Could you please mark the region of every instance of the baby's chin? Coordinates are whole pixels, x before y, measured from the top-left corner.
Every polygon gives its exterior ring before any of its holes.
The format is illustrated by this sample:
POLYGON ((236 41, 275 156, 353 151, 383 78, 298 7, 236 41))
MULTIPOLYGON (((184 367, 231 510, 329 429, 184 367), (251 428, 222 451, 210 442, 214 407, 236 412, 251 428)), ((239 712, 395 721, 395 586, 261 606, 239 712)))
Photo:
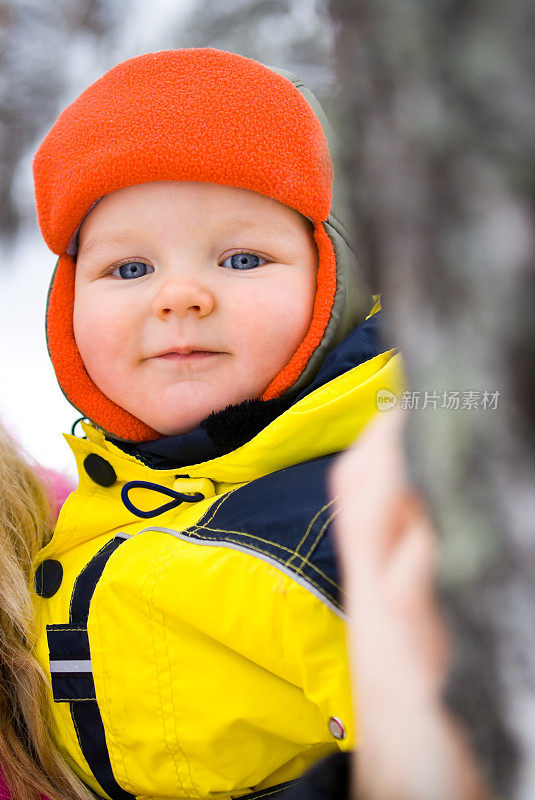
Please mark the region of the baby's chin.
POLYGON ((187 434, 199 427, 200 423, 204 421, 211 412, 210 410, 205 413, 201 413, 185 418, 175 419, 159 422, 155 425, 149 425, 162 436, 178 436, 187 434))
POLYGON ((197 408, 189 410, 188 414, 183 407, 179 412, 175 411, 157 418, 153 424, 143 419, 143 421, 163 436, 175 436, 184 435, 196 429, 205 420, 212 414, 222 410, 235 402, 240 402, 239 399, 235 401, 231 400, 221 403, 214 402, 204 404, 197 408))
POLYGON ((197 419, 193 422, 184 422, 180 424, 158 425, 159 427, 151 426, 159 435, 168 437, 184 435, 189 433, 198 428, 200 424, 209 414, 203 416, 197 420, 197 419))

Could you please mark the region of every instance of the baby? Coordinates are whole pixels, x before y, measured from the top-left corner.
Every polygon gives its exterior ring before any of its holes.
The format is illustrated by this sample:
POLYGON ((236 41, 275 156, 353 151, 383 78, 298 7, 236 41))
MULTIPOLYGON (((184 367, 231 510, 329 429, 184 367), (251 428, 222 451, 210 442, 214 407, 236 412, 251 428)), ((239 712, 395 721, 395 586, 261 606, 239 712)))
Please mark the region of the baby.
POLYGON ((64 506, 54 536, 34 562, 35 608, 40 633, 35 654, 50 679, 54 741, 75 772, 97 795, 115 798, 277 798, 311 764, 336 749, 349 750, 357 740, 353 725, 342 598, 330 529, 335 512, 325 478, 336 454, 354 440, 377 410, 377 391, 400 392, 400 357, 377 344, 378 306, 365 318, 370 298, 360 282, 352 249, 331 205, 332 168, 317 101, 298 79, 229 53, 194 49, 150 54, 120 64, 87 89, 58 119, 36 154, 34 168, 39 219, 46 242, 59 257, 49 296, 46 327, 50 353, 63 393, 86 418, 84 439, 69 438, 80 473, 79 487, 64 506))

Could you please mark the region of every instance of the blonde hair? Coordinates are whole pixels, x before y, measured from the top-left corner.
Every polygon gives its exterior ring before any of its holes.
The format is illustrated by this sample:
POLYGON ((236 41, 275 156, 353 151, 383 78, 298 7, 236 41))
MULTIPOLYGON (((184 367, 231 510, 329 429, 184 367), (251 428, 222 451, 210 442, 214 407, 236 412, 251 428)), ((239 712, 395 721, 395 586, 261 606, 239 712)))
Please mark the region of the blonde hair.
POLYGON ((19 448, 0 423, 0 768, 13 800, 37 800, 42 793, 52 800, 88 800, 91 796, 67 766, 55 748, 48 730, 47 679, 31 652, 34 641, 30 587, 31 569, 34 557, 51 536, 52 522, 46 491, 30 464, 21 456, 19 448))

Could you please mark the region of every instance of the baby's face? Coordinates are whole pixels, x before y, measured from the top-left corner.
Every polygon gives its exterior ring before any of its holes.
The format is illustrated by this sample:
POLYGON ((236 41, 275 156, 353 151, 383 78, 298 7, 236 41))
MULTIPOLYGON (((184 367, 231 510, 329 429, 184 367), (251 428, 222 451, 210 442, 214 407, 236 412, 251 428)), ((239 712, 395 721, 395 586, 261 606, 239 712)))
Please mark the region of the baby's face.
POLYGON ((308 221, 292 209, 252 191, 204 183, 156 182, 122 189, 104 197, 84 220, 80 231, 75 284, 74 329, 77 346, 91 379, 107 397, 163 435, 183 434, 197 426, 210 412, 261 394, 290 359, 305 336, 310 322, 316 289, 317 252, 308 221))

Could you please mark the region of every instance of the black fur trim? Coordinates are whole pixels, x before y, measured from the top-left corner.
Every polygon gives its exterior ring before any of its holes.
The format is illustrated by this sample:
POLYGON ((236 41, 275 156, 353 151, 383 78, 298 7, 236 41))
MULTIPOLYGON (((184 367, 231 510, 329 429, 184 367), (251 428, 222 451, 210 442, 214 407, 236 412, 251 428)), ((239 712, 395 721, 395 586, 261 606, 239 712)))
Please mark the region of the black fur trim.
POLYGON ((237 404, 228 406, 224 409, 217 412, 213 412, 200 424, 216 447, 221 456, 241 446, 254 437, 277 417, 291 406, 296 395, 287 393, 280 397, 265 401, 258 399, 249 399, 237 404))

